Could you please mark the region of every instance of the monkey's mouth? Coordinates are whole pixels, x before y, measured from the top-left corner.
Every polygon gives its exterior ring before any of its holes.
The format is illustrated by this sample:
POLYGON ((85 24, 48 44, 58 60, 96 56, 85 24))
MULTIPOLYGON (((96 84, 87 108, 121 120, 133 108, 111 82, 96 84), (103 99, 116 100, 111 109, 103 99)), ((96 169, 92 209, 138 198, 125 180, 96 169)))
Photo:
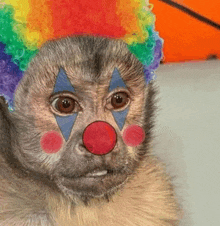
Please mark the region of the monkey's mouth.
POLYGON ((101 197, 105 195, 106 194, 112 194, 116 192, 125 182, 128 176, 125 172, 121 171, 105 170, 95 170, 93 171, 85 174, 85 175, 77 177, 62 176, 57 180, 57 184, 62 191, 69 196, 72 196, 77 195, 89 197, 101 197))

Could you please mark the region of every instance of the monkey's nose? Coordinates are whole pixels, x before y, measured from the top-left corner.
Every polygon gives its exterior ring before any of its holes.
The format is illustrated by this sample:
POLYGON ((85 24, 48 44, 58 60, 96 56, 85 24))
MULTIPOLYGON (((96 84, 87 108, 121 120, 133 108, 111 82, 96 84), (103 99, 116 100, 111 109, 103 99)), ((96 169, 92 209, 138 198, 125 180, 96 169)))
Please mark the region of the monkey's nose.
POLYGON ((87 150, 92 153, 96 155, 103 155, 108 153, 114 149, 116 143, 117 137, 115 130, 111 125, 106 122, 102 121, 95 121, 86 127, 83 134, 83 142, 87 150))

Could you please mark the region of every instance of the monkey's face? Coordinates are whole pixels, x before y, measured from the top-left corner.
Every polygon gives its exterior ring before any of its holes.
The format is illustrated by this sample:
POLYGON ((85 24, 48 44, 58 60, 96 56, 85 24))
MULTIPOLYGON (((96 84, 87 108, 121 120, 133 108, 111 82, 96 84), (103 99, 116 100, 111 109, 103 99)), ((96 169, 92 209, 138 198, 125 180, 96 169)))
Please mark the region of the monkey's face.
POLYGON ((114 193, 133 173, 146 153, 150 137, 150 125, 147 117, 152 114, 147 111, 149 89, 145 84, 143 66, 129 51, 126 44, 121 41, 90 37, 76 37, 63 39, 47 43, 42 47, 37 56, 33 59, 16 92, 15 99, 14 123, 17 131, 17 146, 15 154, 23 166, 28 170, 48 176, 58 187, 64 193, 69 196, 76 195, 90 197, 102 196, 114 193))

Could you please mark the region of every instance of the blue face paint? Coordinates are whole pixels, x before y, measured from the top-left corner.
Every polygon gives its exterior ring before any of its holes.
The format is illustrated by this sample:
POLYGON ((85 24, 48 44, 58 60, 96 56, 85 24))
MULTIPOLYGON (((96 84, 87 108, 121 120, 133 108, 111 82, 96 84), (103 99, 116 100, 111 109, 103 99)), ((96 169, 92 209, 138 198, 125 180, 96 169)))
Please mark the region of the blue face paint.
POLYGON ((54 93, 58 92, 63 91, 75 92, 74 88, 70 82, 69 79, 66 74, 64 70, 61 68, 57 76, 56 83, 54 87, 54 93))
MULTIPOLYGON (((55 115, 56 120, 61 131, 66 141, 67 141, 69 137, 76 119, 78 113, 74 113, 74 114, 66 116, 59 116, 55 115)), ((67 91, 71 92, 75 92, 74 88, 70 82, 64 70, 61 68, 57 76, 57 79, 54 88, 54 93, 59 92, 67 91)))
POLYGON ((126 109, 122 111, 112 111, 113 116, 115 120, 118 125, 120 130, 122 130, 123 126, 124 126, 125 120, 129 110, 129 108, 126 109))
POLYGON ((126 86, 120 75, 120 74, 117 68, 115 68, 113 72, 112 77, 110 84, 109 89, 110 92, 116 88, 118 87, 122 87, 126 88, 126 86))
POLYGON ((69 137, 72 130, 73 125, 75 122, 77 115, 77 113, 72 114, 74 115, 62 116, 55 116, 56 120, 63 135, 66 141, 67 141, 69 137))
MULTIPOLYGON (((122 87, 126 88, 126 86, 120 75, 120 74, 117 68, 115 68, 113 72, 111 81, 110 82, 109 90, 110 92, 118 87, 122 87)), ((116 122, 119 127, 119 128, 121 131, 123 127, 125 122, 126 117, 128 113, 129 109, 128 108, 122 111, 112 111, 113 116, 116 122)))

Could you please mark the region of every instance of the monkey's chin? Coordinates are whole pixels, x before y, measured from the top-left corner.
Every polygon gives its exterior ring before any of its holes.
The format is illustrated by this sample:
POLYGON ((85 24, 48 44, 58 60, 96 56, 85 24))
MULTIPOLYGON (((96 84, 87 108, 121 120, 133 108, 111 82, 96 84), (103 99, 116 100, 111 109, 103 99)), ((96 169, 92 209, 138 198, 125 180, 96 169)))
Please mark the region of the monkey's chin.
POLYGON ((74 197, 93 198, 100 198, 106 196, 110 196, 112 195, 120 189, 125 183, 127 179, 127 175, 124 173, 119 173, 115 174, 111 173, 107 173, 106 175, 92 177, 92 176, 88 177, 84 176, 75 178, 71 178, 63 177, 57 179, 56 182, 61 191, 67 196, 72 199, 74 199, 74 197))

